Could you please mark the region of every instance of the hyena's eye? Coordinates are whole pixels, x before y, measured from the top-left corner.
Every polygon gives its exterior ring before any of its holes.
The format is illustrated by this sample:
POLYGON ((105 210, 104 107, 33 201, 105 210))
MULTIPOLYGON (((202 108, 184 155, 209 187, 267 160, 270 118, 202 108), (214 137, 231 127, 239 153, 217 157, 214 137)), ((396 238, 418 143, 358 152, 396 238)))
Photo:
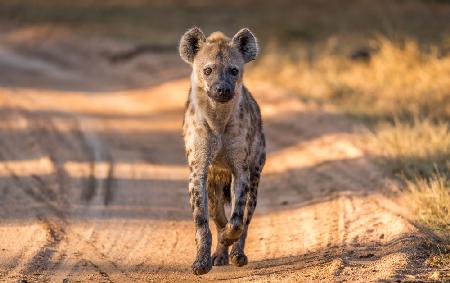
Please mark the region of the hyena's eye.
POLYGON ((230 68, 232 69, 230 70, 232 75, 235 76, 237 76, 239 74, 239 70, 237 68, 233 67, 234 68, 230 68))
POLYGON ((207 76, 211 74, 212 72, 212 68, 208 67, 206 67, 205 69, 204 67, 203 73, 207 76))

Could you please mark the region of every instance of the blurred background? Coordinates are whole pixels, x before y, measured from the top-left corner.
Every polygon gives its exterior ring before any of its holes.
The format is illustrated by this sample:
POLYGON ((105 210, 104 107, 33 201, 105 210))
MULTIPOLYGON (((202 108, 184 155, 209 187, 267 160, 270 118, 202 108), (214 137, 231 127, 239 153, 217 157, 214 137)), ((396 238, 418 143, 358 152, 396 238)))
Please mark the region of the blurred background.
POLYGON ((190 68, 178 56, 178 40, 189 27, 198 26, 207 34, 219 30, 231 37, 242 27, 249 27, 259 39, 260 56, 246 68, 246 81, 261 105, 268 139, 269 160, 263 178, 255 230, 250 235, 250 256, 256 263, 245 270, 220 269, 204 280, 228 279, 232 275, 243 281, 251 279, 328 280, 352 279, 371 280, 449 280, 450 247, 450 2, 443 0, 329 0, 229 1, 85 0, 1 0, 0 5, 0 216, 0 246, 5 255, 0 261, 0 278, 36 281, 61 280, 123 281, 138 280, 194 280, 187 273, 194 247, 193 232, 186 190, 186 169, 180 126, 189 83, 190 68), (375 196, 382 192, 406 212, 388 212, 375 205, 375 196), (345 260, 349 258, 355 262, 370 258, 374 261, 351 269, 345 260), (418 246, 407 240, 396 240, 423 235, 418 246), (282 266, 292 266, 298 273, 283 273, 282 266), (313 260, 311 266, 298 265, 306 258, 313 260), (291 222, 283 222, 287 214, 291 222))
MULTIPOLYGON (((444 94, 448 85, 448 53, 450 49, 448 1, 279 1, 275 4, 270 1, 163 1, 76 1, 16 1, 8 0, 1 3, 0 19, 3 32, 2 41, 13 46, 15 50, 40 54, 48 59, 59 60, 61 64, 80 64, 87 70, 101 76, 96 70, 94 62, 89 60, 88 51, 92 46, 97 54, 110 63, 110 68, 119 68, 120 64, 143 54, 158 54, 165 58, 166 68, 175 68, 171 56, 175 55, 179 38, 190 26, 198 25, 208 34, 219 29, 230 36, 243 26, 250 27, 258 36, 262 50, 260 58, 253 66, 253 74, 295 89, 304 97, 344 99, 357 103, 358 107, 351 112, 371 112, 375 115, 383 115, 393 111, 403 114, 418 114, 424 111, 431 115, 447 115, 448 98, 444 94), (65 50, 64 57, 49 53, 51 42, 65 50), (370 109, 360 109, 362 102, 370 104, 370 109), (387 97, 380 100, 380 96, 389 96, 392 101, 386 101, 387 97), (69 35, 76 38, 67 43, 69 35)), ((154 69, 143 61, 137 67, 139 73, 154 69)), ((128 78, 128 86, 142 85, 138 78, 128 78)), ((4 73, 1 79, 6 83, 18 80, 4 73)), ((152 80, 144 75, 147 82, 152 80)), ((188 67, 182 66, 187 72, 188 67)))

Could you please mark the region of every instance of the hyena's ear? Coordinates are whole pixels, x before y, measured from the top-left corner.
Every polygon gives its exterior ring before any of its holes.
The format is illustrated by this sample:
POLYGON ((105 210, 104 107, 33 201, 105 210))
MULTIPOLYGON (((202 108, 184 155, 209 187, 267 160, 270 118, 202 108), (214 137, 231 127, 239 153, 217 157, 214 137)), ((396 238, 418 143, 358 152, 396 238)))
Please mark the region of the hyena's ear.
POLYGON ((194 58, 200 49, 202 45, 206 42, 206 38, 204 34, 199 27, 193 27, 186 32, 181 38, 179 46, 179 52, 182 59, 189 64, 193 63, 194 58))
POLYGON ((242 53, 245 63, 247 63, 251 61, 256 59, 259 50, 257 40, 253 33, 247 28, 243 28, 235 34, 231 41, 231 45, 235 47, 242 53))

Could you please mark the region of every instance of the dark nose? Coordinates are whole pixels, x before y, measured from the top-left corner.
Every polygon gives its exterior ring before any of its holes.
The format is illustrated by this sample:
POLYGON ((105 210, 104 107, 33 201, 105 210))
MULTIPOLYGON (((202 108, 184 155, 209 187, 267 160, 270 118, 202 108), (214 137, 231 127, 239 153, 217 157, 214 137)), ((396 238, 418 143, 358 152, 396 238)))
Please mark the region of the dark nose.
POLYGON ((216 92, 221 95, 229 95, 231 93, 231 89, 228 85, 224 84, 220 84, 216 86, 216 92))

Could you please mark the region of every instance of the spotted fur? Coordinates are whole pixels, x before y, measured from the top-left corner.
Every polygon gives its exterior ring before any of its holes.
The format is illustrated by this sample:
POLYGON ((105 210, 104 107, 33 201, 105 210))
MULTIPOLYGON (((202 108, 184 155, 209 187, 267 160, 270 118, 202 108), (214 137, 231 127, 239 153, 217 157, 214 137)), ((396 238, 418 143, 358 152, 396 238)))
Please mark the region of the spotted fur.
POLYGON ((194 274, 206 274, 215 265, 225 265, 229 263, 229 257, 234 265, 241 266, 248 263, 244 250, 247 233, 257 202, 257 190, 261 172, 265 162, 265 142, 259 106, 243 83, 244 64, 255 59, 259 50, 256 39, 249 29, 242 29, 231 39, 219 32, 213 33, 207 39, 199 28, 192 28, 184 34, 180 42, 180 57, 192 66, 191 87, 186 105, 183 127, 185 146, 190 171, 189 180, 189 194, 196 230, 197 255, 192 267, 194 274), (218 233, 218 240, 215 252, 211 255, 211 234, 208 222, 209 216, 214 220, 218 233), (224 207, 228 202, 231 206, 231 215, 227 218, 224 207), (227 251, 232 244, 230 255, 227 251))

